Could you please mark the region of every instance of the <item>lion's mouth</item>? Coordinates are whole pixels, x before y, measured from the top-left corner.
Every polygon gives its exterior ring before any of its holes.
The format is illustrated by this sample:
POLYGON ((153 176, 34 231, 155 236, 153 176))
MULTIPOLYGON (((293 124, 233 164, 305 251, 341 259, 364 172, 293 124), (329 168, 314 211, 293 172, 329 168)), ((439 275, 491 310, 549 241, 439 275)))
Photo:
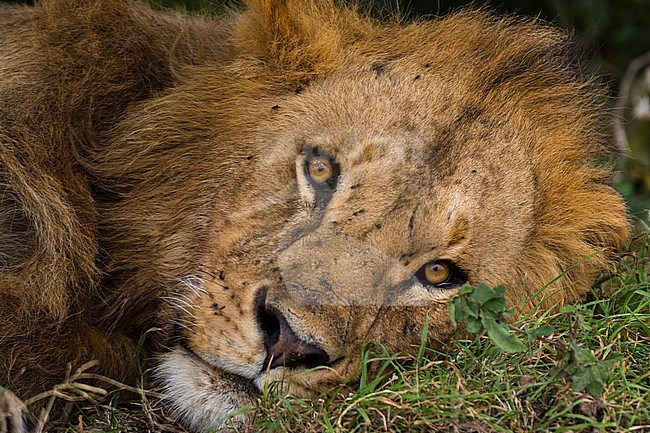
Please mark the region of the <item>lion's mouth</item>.
POLYGON ((190 346, 185 338, 176 338, 175 343, 184 353, 195 361, 216 372, 221 372, 231 377, 236 378, 238 382, 244 381, 259 389, 259 383, 266 382, 272 376, 278 376, 286 377, 285 372, 300 373, 322 368, 333 369, 342 364, 346 357, 340 356, 332 359, 328 353, 316 345, 300 339, 294 332, 283 315, 276 308, 266 308, 263 304, 257 303, 257 318, 263 333, 264 346, 267 354, 262 364, 251 365, 243 370, 239 364, 237 371, 233 371, 226 365, 217 365, 194 351, 190 346), (283 373, 279 374, 269 374, 281 366, 283 373))

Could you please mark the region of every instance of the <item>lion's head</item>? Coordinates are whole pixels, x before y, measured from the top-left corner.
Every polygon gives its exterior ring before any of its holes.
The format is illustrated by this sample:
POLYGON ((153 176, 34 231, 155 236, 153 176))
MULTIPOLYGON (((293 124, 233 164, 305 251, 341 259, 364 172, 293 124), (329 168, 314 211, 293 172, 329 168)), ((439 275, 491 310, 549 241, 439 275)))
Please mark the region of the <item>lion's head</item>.
POLYGON ((187 420, 198 429, 207 428, 232 409, 251 399, 266 381, 283 381, 286 390, 304 396, 354 375, 362 345, 376 340, 392 351, 414 351, 427 319, 431 341, 444 342, 453 332, 445 303, 463 283, 507 284, 509 301, 520 311, 554 306, 583 294, 603 267, 606 254, 591 256, 618 246, 627 234, 622 200, 606 183, 607 173, 597 162, 602 152, 596 87, 577 76, 566 55, 567 39, 549 28, 467 12, 433 22, 379 25, 351 11, 342 11, 328 5, 303 6, 298 2, 271 2, 245 12, 233 25, 233 58, 225 65, 206 65, 186 73, 186 81, 162 96, 135 108, 110 139, 118 144, 102 152, 103 186, 128 190, 120 200, 106 200, 107 236, 116 251, 127 252, 116 268, 131 268, 130 281, 153 280, 167 286, 165 324, 169 335, 169 350, 160 355, 156 376, 187 420), (570 268, 568 275, 549 287, 543 286, 570 268), (135 250, 144 258, 134 266, 132 259, 135 250))
POLYGON ((627 226, 623 201, 608 184, 600 111, 602 90, 575 70, 566 36, 540 24, 465 12, 433 21, 378 23, 350 9, 336 8, 332 2, 274 1, 251 1, 246 11, 219 24, 226 30, 220 55, 178 67, 175 85, 127 108, 121 121, 102 135, 100 143, 80 152, 96 200, 108 312, 104 320, 113 330, 162 327, 164 337, 155 343, 155 377, 186 421, 198 430, 207 429, 232 410, 252 400, 267 381, 282 381, 287 392, 305 396, 355 376, 363 344, 375 341, 396 353, 417 351, 425 321, 432 344, 442 345, 453 334, 446 303, 463 283, 506 284, 508 302, 520 312, 556 306, 583 295, 606 264, 607 254, 625 241, 627 226))

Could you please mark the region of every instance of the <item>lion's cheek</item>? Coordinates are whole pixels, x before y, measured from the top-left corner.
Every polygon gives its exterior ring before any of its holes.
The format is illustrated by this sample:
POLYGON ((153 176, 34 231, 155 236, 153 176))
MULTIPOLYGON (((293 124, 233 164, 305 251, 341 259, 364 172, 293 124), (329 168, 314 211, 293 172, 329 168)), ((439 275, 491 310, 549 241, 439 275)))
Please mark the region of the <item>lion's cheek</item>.
POLYGON ((426 307, 419 306, 385 307, 377 318, 376 325, 368 337, 370 341, 380 342, 389 353, 400 353, 410 356, 416 356, 419 352, 424 337, 427 342, 428 346, 440 349, 444 342, 449 340, 456 331, 451 322, 448 308, 444 299, 439 299, 438 301, 426 307))

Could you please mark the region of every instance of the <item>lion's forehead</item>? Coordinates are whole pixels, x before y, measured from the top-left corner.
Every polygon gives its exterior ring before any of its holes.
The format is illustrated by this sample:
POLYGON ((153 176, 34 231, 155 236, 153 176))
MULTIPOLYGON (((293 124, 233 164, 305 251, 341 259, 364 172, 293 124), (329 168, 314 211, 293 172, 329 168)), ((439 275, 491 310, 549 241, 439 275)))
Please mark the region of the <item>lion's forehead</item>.
MULTIPOLYGON (((352 76, 336 75, 313 83, 282 108, 290 113, 283 119, 285 126, 275 127, 270 143, 289 143, 298 155, 305 147, 323 149, 340 165, 340 181, 323 219, 352 235, 366 239, 393 256, 400 256, 400 250, 408 248, 420 251, 449 248, 461 241, 467 245, 473 240, 477 246, 462 253, 476 257, 475 262, 483 262, 514 255, 525 239, 535 201, 535 174, 531 165, 529 139, 505 119, 496 117, 479 101, 463 99, 440 90, 435 83, 426 85, 424 93, 418 86, 428 80, 426 76, 399 81, 391 80, 388 71, 378 74, 370 68, 352 76), (402 234, 410 230, 413 234, 407 245, 402 234), (511 247, 507 250, 500 248, 506 238, 511 247)), ((454 254, 459 256, 461 249, 457 247, 454 254)), ((414 68, 413 63, 403 67, 414 68)))

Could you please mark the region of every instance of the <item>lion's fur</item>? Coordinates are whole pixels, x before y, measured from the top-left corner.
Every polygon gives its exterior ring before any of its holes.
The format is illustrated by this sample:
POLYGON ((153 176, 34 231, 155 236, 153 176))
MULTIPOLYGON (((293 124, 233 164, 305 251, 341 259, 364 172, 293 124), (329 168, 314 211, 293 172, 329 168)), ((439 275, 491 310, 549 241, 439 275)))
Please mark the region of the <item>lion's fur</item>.
MULTIPOLYGON (((157 347, 176 343, 173 323, 192 321, 188 345, 199 353, 231 331, 254 346, 262 340, 251 323, 260 276, 276 281, 271 272, 281 237, 291 230, 314 230, 318 241, 335 239, 296 216, 307 214, 292 182, 295 145, 275 144, 312 130, 310 139, 340 143, 333 149, 366 187, 342 184, 323 218, 338 232, 369 245, 407 267, 418 251, 449 250, 473 279, 508 285, 508 299, 520 312, 574 301, 585 293, 628 234, 623 200, 608 185, 601 88, 577 70, 567 37, 541 23, 496 18, 482 12, 462 12, 438 21, 378 23, 351 9, 337 8, 330 1, 250 0, 246 11, 216 21, 155 12, 131 1, 48 0, 33 7, 12 7, 0 12, 0 181, 3 189, 0 211, 0 366, 3 384, 23 395, 45 389, 64 375, 67 367, 98 358, 103 372, 121 379, 131 368, 134 344, 141 332, 161 325, 172 340, 154 339, 157 347), (217 302, 237 316, 201 315, 201 290, 213 291, 227 283, 236 294, 217 302), (403 156, 412 166, 382 166, 380 162, 396 158, 392 149, 422 141, 420 158, 403 156), (403 230, 418 215, 428 215, 417 224, 411 247, 402 246, 403 230), (373 171, 360 160, 375 162, 387 184, 373 183, 373 171), (180 300, 191 303, 189 317, 178 318, 180 300), (537 291, 566 270, 568 274, 535 297, 537 291), (396 145, 374 145, 371 135, 396 145), (207 286, 189 291, 193 278, 207 286)), ((416 324, 425 314, 397 309, 370 335, 396 350, 406 350, 404 313, 416 324)), ((227 354, 228 362, 259 363, 260 356, 222 344, 216 356, 227 354)), ((452 333, 445 312, 433 312, 433 337, 443 340, 452 333)), ((318 327, 337 326, 323 313, 303 333, 310 337, 318 327)), ((285 257, 301 264, 306 251, 286 247, 285 257)), ((324 347, 334 343, 314 337, 324 347)), ((314 382, 335 380, 324 375, 314 382)))
POLYGON ((1 315, 5 318, 0 326, 3 370, 12 374, 2 380, 11 383, 17 380, 42 389, 50 380, 46 376, 60 377, 69 363, 96 357, 104 358, 109 371, 122 372, 130 360, 118 351, 133 345, 118 333, 109 338, 92 324, 103 314, 90 310, 90 306, 102 308, 101 269, 98 265, 101 247, 98 237, 98 216, 87 175, 80 162, 80 153, 86 153, 122 116, 129 105, 148 97, 173 83, 172 52, 178 62, 191 63, 193 55, 218 57, 221 27, 195 20, 189 25, 177 18, 160 16, 140 7, 127 7, 121 3, 89 2, 83 6, 70 2, 46 2, 35 8, 13 8, 1 15, 0 94, 3 195, 1 249, 7 258, 3 261, 1 315), (131 38, 130 31, 137 28, 142 29, 137 38, 131 38), (53 334, 65 344, 52 344, 53 334), (22 374, 22 366, 34 366, 22 374))

